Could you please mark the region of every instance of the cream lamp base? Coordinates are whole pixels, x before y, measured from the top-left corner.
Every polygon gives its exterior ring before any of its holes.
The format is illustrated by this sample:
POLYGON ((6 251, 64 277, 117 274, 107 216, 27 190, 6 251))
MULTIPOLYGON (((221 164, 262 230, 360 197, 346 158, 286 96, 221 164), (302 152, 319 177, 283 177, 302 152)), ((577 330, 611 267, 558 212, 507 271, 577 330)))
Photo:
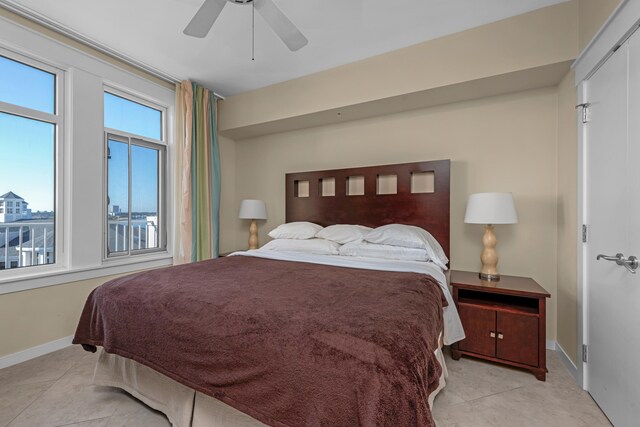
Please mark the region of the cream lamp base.
POLYGON ((494 227, 491 225, 485 225, 484 233, 482 240, 484 247, 481 254, 482 268, 479 274, 480 279, 490 281, 498 281, 501 279, 497 269, 498 257, 496 250, 497 239, 494 233, 494 227))
POLYGON ((257 228, 257 224, 255 219, 251 219, 251 224, 249 229, 250 233, 249 244, 249 250, 259 249, 258 248, 258 241, 257 228))

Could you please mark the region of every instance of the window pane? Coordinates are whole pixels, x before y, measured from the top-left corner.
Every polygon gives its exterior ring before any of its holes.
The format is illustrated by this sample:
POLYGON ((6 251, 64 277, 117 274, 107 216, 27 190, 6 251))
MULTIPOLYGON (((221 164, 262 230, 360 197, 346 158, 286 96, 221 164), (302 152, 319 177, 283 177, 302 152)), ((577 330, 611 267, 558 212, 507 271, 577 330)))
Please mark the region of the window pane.
POLYGON ((158 209, 159 201, 158 197, 159 183, 159 150, 135 145, 131 145, 132 179, 132 192, 131 196, 132 206, 133 250, 159 247, 158 230, 158 209))
POLYGON ((108 249, 109 253, 122 252, 127 252, 129 247, 129 231, 128 208, 129 204, 128 187, 129 183, 128 152, 128 144, 119 141, 109 140, 108 143, 108 211, 108 249))
POLYGON ((24 267, 33 265, 55 263, 54 219, 55 179, 55 125, 0 112, 0 202, 4 208, 0 214, 0 269, 24 267))
POLYGON ((160 111, 115 95, 105 92, 104 95, 104 117, 105 127, 124 131, 129 133, 159 140, 162 138, 162 115, 160 111))
POLYGON ((52 114, 55 114, 55 75, 47 72, 4 57, 0 56, 0 101, 52 114))

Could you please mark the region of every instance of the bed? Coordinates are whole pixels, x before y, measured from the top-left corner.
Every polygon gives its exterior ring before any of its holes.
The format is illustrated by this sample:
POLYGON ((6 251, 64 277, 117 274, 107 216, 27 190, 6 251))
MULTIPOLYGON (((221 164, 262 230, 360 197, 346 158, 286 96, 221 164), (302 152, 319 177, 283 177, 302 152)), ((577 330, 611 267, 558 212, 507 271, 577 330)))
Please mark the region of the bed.
MULTIPOLYGON (((445 384, 446 368, 440 347, 465 337, 442 270, 430 262, 384 261, 374 259, 258 250, 238 253, 224 258, 135 274, 114 280, 92 291, 83 310, 74 341, 92 352, 102 346, 94 379, 95 384, 122 388, 148 405, 165 413, 174 426, 340 425, 434 425, 430 410, 434 397, 445 384)), ((286 175, 286 222, 311 221, 324 226, 343 223, 377 226, 393 223, 417 225, 430 231, 449 255, 449 160, 372 167, 298 173, 286 175), (412 175, 432 174, 433 188, 424 192, 412 192, 412 175), (396 194, 380 194, 379 177, 395 176, 396 194), (348 181, 354 177, 364 177, 364 194, 350 194, 348 181), (334 181, 333 195, 326 195, 324 180, 334 181)))

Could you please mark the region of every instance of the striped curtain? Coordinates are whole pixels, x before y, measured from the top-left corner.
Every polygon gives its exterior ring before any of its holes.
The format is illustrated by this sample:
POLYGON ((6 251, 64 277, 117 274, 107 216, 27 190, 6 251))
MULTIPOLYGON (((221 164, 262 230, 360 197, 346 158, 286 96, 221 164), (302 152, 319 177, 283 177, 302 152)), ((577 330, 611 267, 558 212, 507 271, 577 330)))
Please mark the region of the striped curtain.
POLYGON ((219 250, 219 225, 221 180, 219 147, 216 124, 217 100, 212 91, 189 81, 184 81, 176 85, 176 188, 179 193, 177 198, 176 215, 178 227, 176 234, 174 263, 179 264, 198 261, 217 257, 219 250))

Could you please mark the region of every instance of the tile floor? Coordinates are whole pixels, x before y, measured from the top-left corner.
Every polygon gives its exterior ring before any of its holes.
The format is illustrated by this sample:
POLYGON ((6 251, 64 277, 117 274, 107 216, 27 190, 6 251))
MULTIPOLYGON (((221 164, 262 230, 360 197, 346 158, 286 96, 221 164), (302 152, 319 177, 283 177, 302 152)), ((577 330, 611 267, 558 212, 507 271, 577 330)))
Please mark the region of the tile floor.
MULTIPOLYGON (((467 358, 455 362, 447 356, 449 374, 448 385, 435 399, 434 414, 438 427, 556 426, 610 426, 609 422, 589 396, 579 388, 554 352, 548 352, 549 374, 546 382, 539 382, 529 373, 467 358)), ((99 427, 170 426, 164 415, 151 409, 120 390, 91 385, 96 356, 74 346, 0 371, 0 426, 20 427, 29 426, 39 427, 58 426, 99 427)))

